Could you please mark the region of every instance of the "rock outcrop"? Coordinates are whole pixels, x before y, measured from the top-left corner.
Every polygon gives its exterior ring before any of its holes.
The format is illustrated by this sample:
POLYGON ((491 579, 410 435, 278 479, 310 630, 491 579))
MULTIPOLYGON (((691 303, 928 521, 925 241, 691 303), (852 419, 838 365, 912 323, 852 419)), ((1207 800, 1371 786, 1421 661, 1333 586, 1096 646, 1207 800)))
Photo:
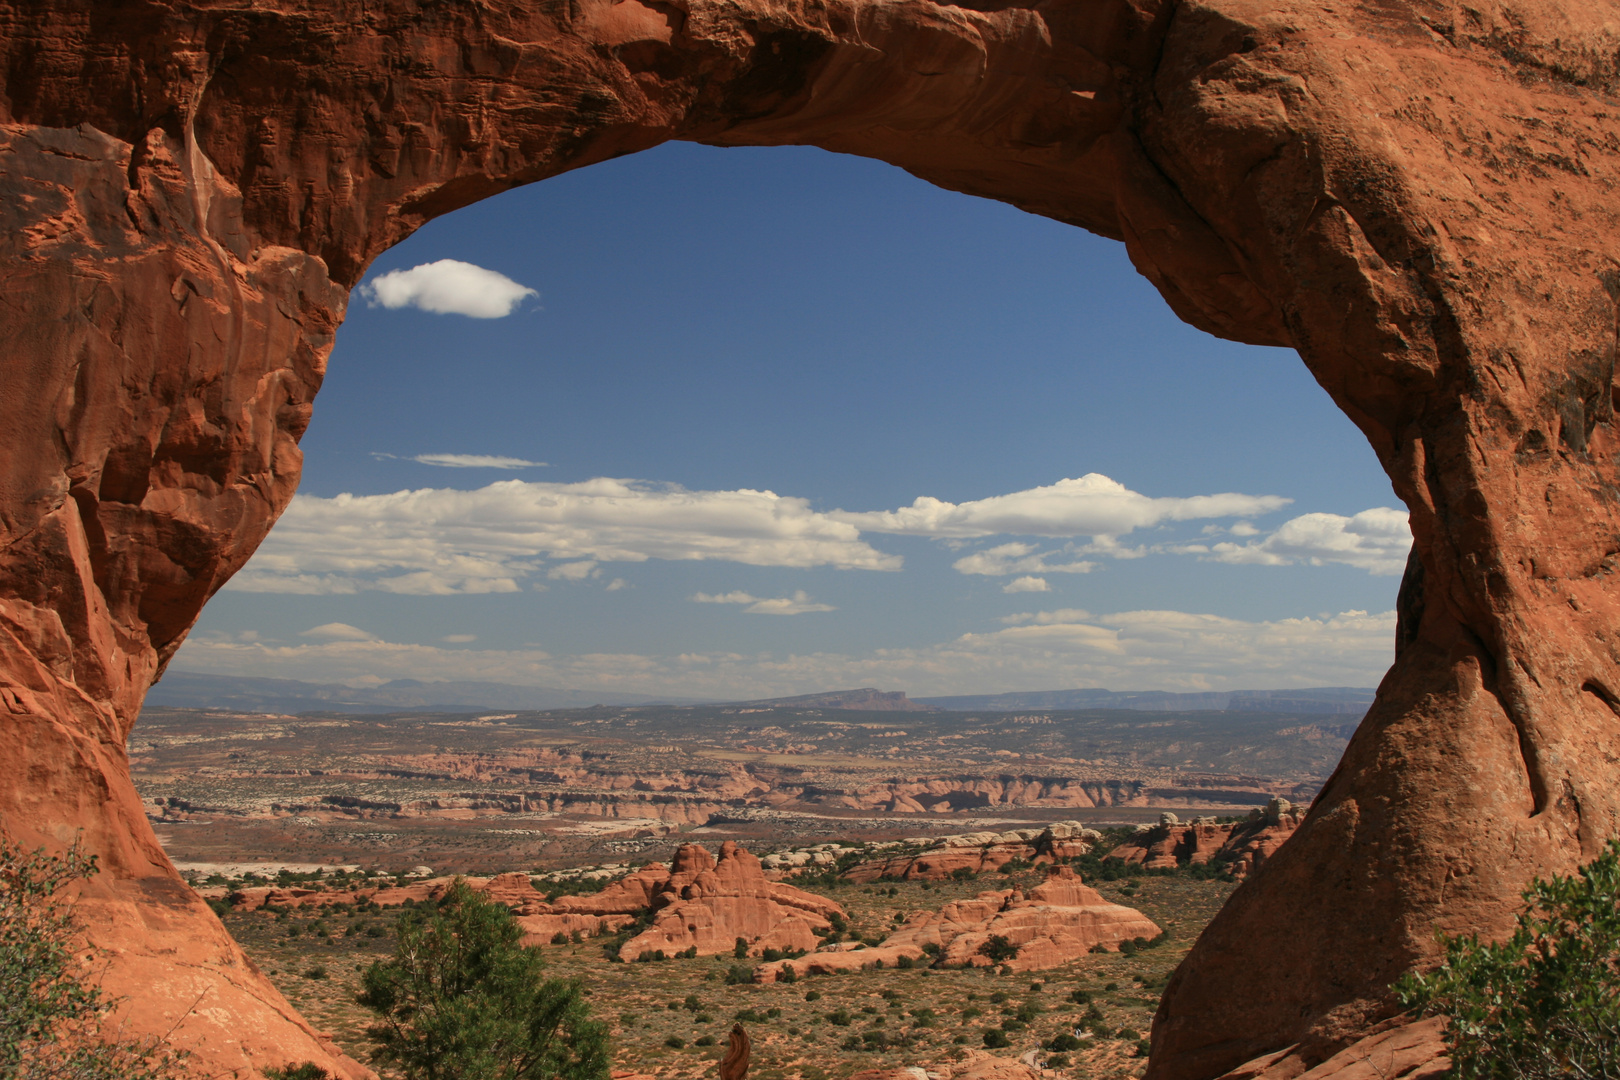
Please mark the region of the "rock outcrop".
POLYGON ((374 256, 428 220, 500 191, 679 137, 721 145, 801 143, 885 159, 931 181, 1116 237, 1181 318, 1232 340, 1296 348, 1313 375, 1364 433, 1410 513, 1415 544, 1400 592, 1394 664, 1338 768, 1292 839, 1241 886, 1167 988, 1154 1029, 1151 1080, 1201 1080, 1284 1048, 1294 1073, 1330 1059, 1391 1013, 1390 982, 1434 956, 1433 928, 1502 934, 1530 877, 1570 870, 1620 831, 1620 786, 1613 753, 1620 722, 1620 513, 1614 375, 1620 272, 1614 248, 1618 0, 1406 0, 1326 6, 1311 0, 1063 0, 1034 4, 587 0, 571 5, 368 2, 108 5, 91 0, 44 0, 0 9, 0 280, 5 414, 0 440, 0 756, 10 766, 0 816, 24 845, 84 844, 104 869, 78 905, 94 939, 114 949, 106 987, 129 998, 130 1030, 173 1033, 216 1073, 305 1060, 355 1076, 298 1018, 167 865, 129 783, 125 747, 141 702, 208 600, 248 558, 294 492, 302 435, 349 292, 374 256))
POLYGON ((976 874, 994 871, 1016 861, 1047 863, 1088 853, 1101 834, 1077 821, 1064 821, 1039 829, 1025 829, 1002 833, 985 832, 942 837, 936 845, 921 852, 862 862, 846 870, 842 876, 853 883, 867 883, 879 880, 917 880, 940 881, 961 874, 976 874))
POLYGON ((669 956, 695 948, 697 955, 716 955, 733 951, 739 938, 747 943, 750 956, 767 950, 797 951, 814 949, 819 943, 815 930, 829 931, 834 917, 843 918, 843 909, 831 900, 765 878, 757 858, 729 840, 722 846, 718 862, 701 845, 685 844, 677 851, 670 872, 657 886, 650 902, 652 925, 621 947, 620 958, 631 961, 658 950, 669 956))
POLYGON ((769 962, 755 968, 756 981, 775 982, 790 968, 795 976, 825 974, 919 961, 933 954, 941 964, 975 966, 1003 965, 1016 972, 1056 967, 1100 947, 1113 952, 1122 941, 1156 937, 1161 929, 1139 911, 1106 901, 1099 893, 1083 884, 1072 868, 1053 866, 1045 880, 1026 896, 1018 890, 987 891, 973 898, 950 902, 937 911, 916 913, 877 946, 860 948, 857 943, 837 943, 806 957, 769 962), (996 936, 1017 950, 1013 957, 992 958, 980 950, 996 936))
POLYGON ((1215 864, 1235 877, 1246 877, 1277 852, 1297 829, 1305 817, 1303 809, 1294 807, 1288 800, 1273 798, 1265 809, 1253 809, 1246 820, 1235 823, 1218 823, 1207 817, 1183 824, 1172 813, 1163 814, 1159 826, 1146 828, 1107 854, 1152 869, 1215 864))

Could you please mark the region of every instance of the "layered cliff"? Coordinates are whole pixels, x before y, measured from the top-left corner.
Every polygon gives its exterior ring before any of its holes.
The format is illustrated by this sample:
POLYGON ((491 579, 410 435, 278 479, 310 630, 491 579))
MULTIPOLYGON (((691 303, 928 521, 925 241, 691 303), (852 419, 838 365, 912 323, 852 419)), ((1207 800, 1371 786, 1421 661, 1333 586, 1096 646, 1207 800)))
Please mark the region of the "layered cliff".
POLYGON ((1614 747, 1620 719, 1616 398, 1615 109, 1620 12, 1615 0, 1403 0, 1331 7, 1305 0, 1064 0, 951 6, 924 0, 602 0, 419 4, 405 0, 107 5, 90 0, 42 0, 0 8, 0 298, 0 394, 0 759, 10 764, 0 814, 24 843, 84 843, 106 868, 81 902, 137 1030, 177 1032, 216 1073, 305 1060, 358 1076, 317 1041, 176 877, 154 842, 128 778, 124 747, 142 697, 213 592, 247 559, 293 493, 302 434, 348 294, 374 256, 431 218, 511 187, 678 137, 724 145, 803 143, 885 159, 943 186, 997 199, 1119 239, 1182 319, 1234 340, 1291 346, 1369 440, 1410 513, 1415 545, 1401 594, 1394 665, 1342 763, 1291 840, 1241 887, 1168 988, 1154 1034, 1154 1080, 1212 1077, 1254 1058, 1287 1077, 1338 1053, 1388 1014, 1391 979, 1433 955, 1432 928, 1501 932, 1527 878, 1571 868, 1620 830, 1614 747))

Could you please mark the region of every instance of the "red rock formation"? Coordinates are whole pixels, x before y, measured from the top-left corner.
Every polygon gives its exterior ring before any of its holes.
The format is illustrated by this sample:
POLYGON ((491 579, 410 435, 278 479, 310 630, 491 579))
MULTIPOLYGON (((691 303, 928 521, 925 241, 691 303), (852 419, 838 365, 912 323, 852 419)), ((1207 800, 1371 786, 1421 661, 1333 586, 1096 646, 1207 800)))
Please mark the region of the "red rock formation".
POLYGON ((1179 866, 1217 864, 1236 877, 1246 877, 1278 851, 1284 842, 1292 836, 1304 819, 1304 811, 1279 798, 1273 798, 1266 809, 1251 811, 1248 820, 1234 824, 1215 824, 1210 822, 1178 823, 1173 814, 1167 814, 1159 826, 1144 830, 1109 852, 1108 856, 1140 864, 1149 869, 1174 868, 1179 866))
POLYGON ((937 947, 940 962, 953 965, 989 966, 994 962, 979 951, 995 935, 1018 947, 1017 957, 1000 962, 1015 971, 1038 970, 1062 965, 1101 946, 1112 951, 1123 941, 1159 935, 1161 929, 1137 910, 1105 901, 1096 891, 1084 885, 1070 867, 1050 867, 1047 878, 1026 897, 1017 890, 992 891, 944 905, 938 912, 918 912, 876 947, 857 948, 854 943, 840 943, 803 958, 770 962, 755 968, 757 982, 776 982, 789 967, 797 976, 852 971, 875 966, 896 967, 902 958, 915 962, 928 954, 927 946, 937 947))
POLYGON ((1197 822, 1184 824, 1174 821, 1171 814, 1172 820, 1138 833, 1109 852, 1107 856, 1142 865, 1148 869, 1173 868, 1190 865, 1205 865, 1215 859, 1231 836, 1234 825, 1197 822))
POLYGON ((769 948, 784 951, 811 950, 820 943, 814 931, 831 929, 833 916, 843 917, 843 909, 831 900, 765 878, 757 858, 729 840, 722 845, 718 863, 698 844, 683 845, 677 852, 671 871, 652 898, 653 924, 628 942, 620 949, 620 957, 628 962, 659 949, 669 956, 695 947, 698 955, 715 955, 732 952, 739 937, 748 943, 751 956, 769 948))
POLYGON ((347 295, 372 257, 429 219, 504 189, 678 137, 724 145, 803 143, 885 159, 946 187, 1003 200, 1123 240, 1135 264, 1189 323, 1237 340, 1296 347, 1317 380, 1366 435, 1410 513, 1416 543, 1400 598, 1395 663, 1340 767, 1293 838, 1238 890, 1166 991, 1154 1033, 1152 1080, 1206 1078, 1287 1046, 1295 1071, 1326 1061, 1386 1015, 1393 977, 1433 956, 1433 928, 1501 933, 1529 877, 1572 868, 1620 830, 1620 788, 1612 752, 1620 722, 1620 603, 1614 365, 1620 273, 1612 247, 1618 0, 1404 0, 1328 6, 1309 0, 1053 0, 1042 5, 681 0, 583 0, 578 5, 362 3, 109 5, 90 0, 41 0, 0 9, 0 245, 5 416, 0 448, 0 759, 11 765, 0 816, 24 844, 84 843, 105 868, 79 905, 97 940, 115 948, 108 987, 129 995, 136 1030, 175 1031, 216 1072, 302 1059, 347 1072, 246 961, 159 851, 128 779, 124 746, 142 698, 214 591, 246 560, 292 494, 304 426, 347 295))

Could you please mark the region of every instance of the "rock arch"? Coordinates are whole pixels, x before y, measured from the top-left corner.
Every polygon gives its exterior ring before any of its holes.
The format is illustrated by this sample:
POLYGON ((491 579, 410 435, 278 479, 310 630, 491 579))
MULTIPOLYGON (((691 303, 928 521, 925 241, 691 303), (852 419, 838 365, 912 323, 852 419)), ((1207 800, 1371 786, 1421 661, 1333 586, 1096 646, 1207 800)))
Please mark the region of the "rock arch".
POLYGON ((1183 319, 1229 339, 1291 346, 1369 439, 1411 513, 1416 546, 1401 592, 1396 660, 1365 723, 1293 843, 1242 887, 1171 982, 1154 1029, 1154 1080, 1210 1078, 1266 1054, 1274 1076, 1292 1076, 1373 1030, 1389 1014, 1386 983, 1432 953, 1431 927, 1499 930, 1529 876, 1571 868, 1620 831, 1620 665, 1614 360, 1620 273, 1614 202, 1620 4, 1613 0, 1397 0, 1330 6, 1308 0, 763 0, 179 0, 173 3, 38 0, 0 10, 0 260, 0 705, 0 815, 24 841, 65 844, 78 834, 108 869, 84 899, 136 1023, 164 1029, 180 1015, 182 1036, 219 1069, 309 1059, 361 1076, 305 1026, 176 877, 154 841, 129 781, 123 746, 142 699, 212 593, 247 560, 294 491, 302 433, 349 290, 374 256, 430 218, 501 190, 675 138, 726 145, 803 143, 885 159, 939 185, 1007 202, 1118 239, 1183 319))

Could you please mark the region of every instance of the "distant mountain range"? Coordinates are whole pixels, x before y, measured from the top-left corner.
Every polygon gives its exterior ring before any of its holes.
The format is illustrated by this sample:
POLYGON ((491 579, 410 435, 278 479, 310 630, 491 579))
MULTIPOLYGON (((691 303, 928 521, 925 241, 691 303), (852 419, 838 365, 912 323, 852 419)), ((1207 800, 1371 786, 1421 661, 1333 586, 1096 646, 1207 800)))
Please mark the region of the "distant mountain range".
POLYGON ((476 681, 424 682, 401 678, 368 689, 284 679, 209 675, 171 670, 148 692, 146 704, 159 707, 216 709, 294 714, 306 712, 375 713, 422 711, 544 710, 589 707, 594 705, 695 704, 695 699, 524 686, 476 681))
POLYGON ((1049 710, 1118 709, 1173 712, 1194 711, 1244 711, 1362 716, 1371 704, 1376 691, 1371 688, 1325 687, 1287 690, 1248 690, 1194 693, 1151 692, 1119 692, 1100 689, 1084 689, 963 696, 919 698, 916 702, 944 710, 998 712, 1049 710))
POLYGON ((1373 689, 1340 687, 1195 693, 1121 692, 1096 689, 1047 691, 909 699, 905 693, 866 688, 760 700, 716 703, 695 699, 468 681, 427 682, 401 679, 366 688, 283 679, 211 675, 172 670, 148 693, 147 704, 155 707, 217 709, 294 714, 308 712, 375 713, 418 711, 548 710, 605 706, 722 704, 742 708, 795 708, 914 712, 932 710, 995 712, 1112 709, 1174 712, 1197 711, 1233 711, 1362 716, 1373 700, 1373 689))

